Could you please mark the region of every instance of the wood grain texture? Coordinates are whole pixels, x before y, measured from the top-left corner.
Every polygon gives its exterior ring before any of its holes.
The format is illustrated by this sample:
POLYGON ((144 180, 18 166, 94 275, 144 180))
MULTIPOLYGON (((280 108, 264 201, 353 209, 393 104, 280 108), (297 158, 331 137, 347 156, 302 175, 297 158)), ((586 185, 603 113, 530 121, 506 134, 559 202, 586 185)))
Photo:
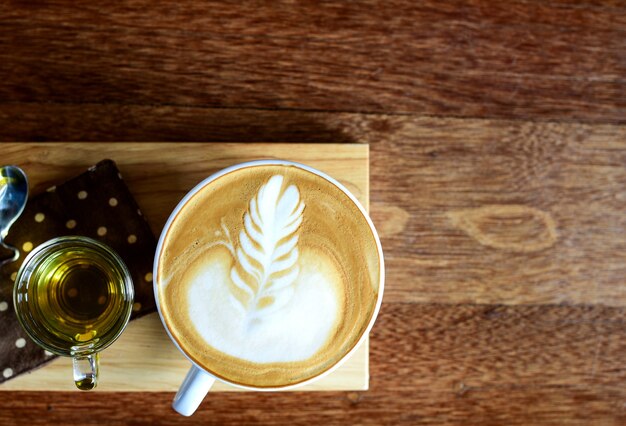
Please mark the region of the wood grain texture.
POLYGON ((515 1, 499 4, 487 1, 414 2, 409 0, 339 2, 190 2, 182 6, 179 2, 135 0, 77 7, 73 1, 61 0, 37 3, 14 1, 0 4, 0 76, 0 98, 2 103, 29 102, 142 104, 266 108, 427 114, 469 117, 503 117, 620 122, 626 121, 626 39, 624 29, 626 10, 622 4, 515 1))
POLYGON ((144 140, 161 135, 164 139, 233 141, 239 140, 330 142, 365 142, 371 145, 372 216, 381 235, 386 258, 388 283, 385 296, 389 302, 501 303, 505 304, 564 303, 600 304, 625 306, 626 290, 621 284, 626 273, 626 130, 623 126, 571 123, 537 123, 514 120, 476 120, 368 114, 280 111, 232 110, 196 108, 115 106, 21 105, 15 108, 0 107, 0 119, 7 124, 0 131, 0 138, 33 136, 51 140, 67 139, 144 140))
POLYGON ((383 233, 383 246, 387 250, 389 270, 397 273, 389 279, 399 284, 385 292, 390 301, 528 304, 560 303, 625 305, 626 289, 621 285, 626 274, 626 142, 626 134, 623 127, 487 121, 444 120, 388 117, 373 121, 361 140, 370 142, 392 134, 383 144, 372 144, 372 181, 376 182, 371 197, 373 218, 378 219, 378 211, 396 221, 405 221, 406 225, 383 233))
POLYGON ((624 381, 626 377, 622 356, 626 350, 625 308, 549 306, 479 306, 431 305, 387 303, 382 308, 379 321, 373 330, 371 344, 371 389, 367 392, 341 392, 274 394, 237 393, 212 395, 204 401, 196 415, 190 420, 177 415, 169 408, 172 393, 144 394, 110 394, 106 399, 97 394, 59 393, 15 393, 12 398, 0 398, 0 422, 18 424, 54 424, 74 416, 78 407, 90 416, 81 417, 81 424, 116 424, 127 422, 128 405, 132 404, 133 424, 310 424, 313 418, 318 424, 498 424, 517 425, 540 424, 620 425, 626 422, 624 381), (25 403, 30 410, 22 410, 25 403))
MULTIPOLYGON (((124 392, 175 392, 180 386, 191 364, 172 343, 165 330, 157 313, 130 322, 120 338, 111 346, 102 352, 100 359, 100 377, 96 393, 124 392)), ((76 387, 72 380, 72 359, 61 357, 39 369, 4 382, 0 387, 0 392, 19 391, 69 391, 76 394, 76 387)), ((297 389, 295 391, 367 390, 369 386, 368 353, 368 341, 366 340, 345 363, 332 373, 315 382, 297 389)), ((218 380, 211 389, 211 393, 241 391, 218 380)))
POLYGON ((626 425, 624 348, 626 165, 626 5, 623 0, 522 0, 378 1, 178 2, 131 0, 77 5, 66 0, 33 2, 11 1, 0 5, 0 141, 36 141, 365 142, 371 145, 372 215, 382 237, 388 269, 385 302, 371 340, 371 390, 366 392, 212 395, 191 420, 176 416, 169 407, 173 393, 94 394, 17 392, 0 399, 0 423, 56 424, 79 418, 85 424, 337 424, 626 425))
POLYGON ((59 182, 73 177, 104 158, 113 159, 117 164, 131 192, 144 212, 155 235, 159 234, 169 215, 186 193, 206 177, 226 167, 242 162, 265 158, 274 158, 302 162, 332 175, 342 182, 365 207, 369 207, 368 197, 369 187, 368 168, 369 148, 364 145, 333 144, 321 146, 306 144, 244 144, 228 143, 216 144, 150 143, 2 143, 2 161, 22 167, 29 177, 32 193, 38 193, 59 182))
MULTIPOLYGON (((38 193, 81 172, 104 158, 113 159, 157 237, 170 214, 183 196, 199 182, 213 173, 230 165, 261 158, 279 158, 305 163, 328 173, 343 183, 367 209, 369 188, 368 161, 369 150, 367 145, 327 144, 322 147, 315 144, 223 144, 121 143, 114 144, 100 143, 52 143, 2 144, 2 162, 19 165, 29 177, 29 184, 33 193, 38 193)), ((170 341, 157 316, 153 314, 130 324, 123 337, 102 354, 102 372, 98 391, 172 391, 179 387, 190 365, 170 341)), ((368 386, 368 344, 367 341, 336 371, 317 382, 303 387, 298 390, 366 390, 368 386)), ((21 390, 72 390, 74 385, 71 379, 71 359, 59 359, 33 373, 15 378, 0 386, 0 391, 21 390)), ((229 386, 219 382, 214 388, 215 391, 234 390, 229 386)))

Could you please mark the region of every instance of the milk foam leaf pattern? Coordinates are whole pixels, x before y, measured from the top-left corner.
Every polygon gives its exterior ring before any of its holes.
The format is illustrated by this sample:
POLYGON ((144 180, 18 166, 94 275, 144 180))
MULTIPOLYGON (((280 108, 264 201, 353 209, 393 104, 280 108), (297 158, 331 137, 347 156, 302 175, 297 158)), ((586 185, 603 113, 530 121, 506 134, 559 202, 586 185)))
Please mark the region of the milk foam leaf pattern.
POLYGON ((299 253, 297 245, 299 237, 297 233, 303 219, 304 203, 300 198, 299 189, 294 185, 290 185, 283 191, 284 178, 280 175, 274 175, 260 189, 251 201, 243 219, 244 226, 239 235, 239 243, 235 250, 235 262, 230 272, 231 281, 239 291, 231 291, 231 299, 235 305, 250 320, 259 319, 282 308, 288 303, 294 292, 294 287, 299 271, 298 261, 299 253))

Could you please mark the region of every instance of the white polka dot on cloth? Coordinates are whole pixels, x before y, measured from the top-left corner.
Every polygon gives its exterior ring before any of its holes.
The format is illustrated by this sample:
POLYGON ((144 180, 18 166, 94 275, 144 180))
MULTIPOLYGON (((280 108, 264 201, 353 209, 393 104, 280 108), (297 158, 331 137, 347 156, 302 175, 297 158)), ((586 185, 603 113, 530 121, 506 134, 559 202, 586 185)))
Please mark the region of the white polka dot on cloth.
POLYGON ((143 215, 140 209, 137 209, 137 213, 140 217, 141 216, 143 215))
POLYGON ((33 249, 33 245, 32 242, 25 242, 22 246, 23 251, 25 252, 29 252, 33 249))
POLYGON ((134 244, 137 240, 137 239, 136 235, 132 234, 128 236, 127 240, 129 244, 134 244))
POLYGON ((146 273, 144 279, 145 277, 145 281, 150 282, 151 282, 153 278, 153 274, 151 273, 146 273))
POLYGON ((119 173, 117 174, 119 179, 122 179, 122 177, 121 173, 117 172, 119 173))
POLYGON ((88 195, 87 191, 82 190, 77 193, 77 195, 78 199, 82 200, 86 199, 88 195))
POLYGON ((53 354, 53 353, 47 350, 44 350, 45 357, 46 356, 52 356, 53 354))
POLYGON ((4 378, 8 378, 12 376, 13 374, 13 370, 11 368, 7 368, 3 370, 3 374, 2 372, 4 378))
POLYGON ((103 226, 102 226, 97 229, 97 235, 99 236, 103 236, 107 234, 107 228, 103 226))
POLYGON ((18 338, 15 343, 16 347, 19 348, 24 348, 26 344, 26 340, 23 338, 18 338))
POLYGON ((0 311, 6 311, 8 308, 8 303, 4 301, 3 301, 1 302, 0 303, 0 311))
POLYGON ((44 221, 45 217, 44 213, 39 212, 39 213, 36 214, 34 218, 36 222, 40 223, 44 221))
POLYGON ((75 220, 71 219, 66 222, 66 226, 68 229, 72 229, 76 227, 76 223, 77 224, 75 220))
POLYGON ((109 200, 109 205, 113 207, 117 206, 118 205, 118 201, 115 197, 111 197, 109 200))
POLYGON ((13 281, 15 281, 17 277, 17 272, 14 272, 10 275, 10 279, 13 281))

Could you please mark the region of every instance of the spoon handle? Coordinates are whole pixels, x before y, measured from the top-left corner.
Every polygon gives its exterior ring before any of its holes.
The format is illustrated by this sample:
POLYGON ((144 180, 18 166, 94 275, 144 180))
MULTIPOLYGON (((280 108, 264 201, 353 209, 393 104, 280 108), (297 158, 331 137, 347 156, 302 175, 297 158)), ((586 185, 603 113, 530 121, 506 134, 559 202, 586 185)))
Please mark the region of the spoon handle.
POLYGON ((8 258, 0 261, 0 267, 4 266, 4 265, 15 261, 19 258, 20 254, 19 250, 16 248, 12 246, 7 244, 3 241, 0 238, 0 245, 5 248, 10 250, 13 251, 13 256, 12 258, 8 258))

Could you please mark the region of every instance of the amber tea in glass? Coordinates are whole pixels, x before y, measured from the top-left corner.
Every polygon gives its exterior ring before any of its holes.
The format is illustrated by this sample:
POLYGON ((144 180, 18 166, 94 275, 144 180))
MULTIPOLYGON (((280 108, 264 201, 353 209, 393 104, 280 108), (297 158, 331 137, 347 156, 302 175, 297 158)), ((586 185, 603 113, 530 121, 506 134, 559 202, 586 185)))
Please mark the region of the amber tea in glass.
POLYGON ((30 337, 43 348, 55 354, 72 357, 74 361, 74 380, 77 387, 83 391, 96 387, 98 372, 98 353, 112 343, 120 335, 127 323, 131 314, 134 292, 129 272, 123 262, 115 252, 100 242, 84 237, 61 237, 47 242, 36 248, 25 260, 17 276, 14 291, 14 304, 20 323, 30 337))

